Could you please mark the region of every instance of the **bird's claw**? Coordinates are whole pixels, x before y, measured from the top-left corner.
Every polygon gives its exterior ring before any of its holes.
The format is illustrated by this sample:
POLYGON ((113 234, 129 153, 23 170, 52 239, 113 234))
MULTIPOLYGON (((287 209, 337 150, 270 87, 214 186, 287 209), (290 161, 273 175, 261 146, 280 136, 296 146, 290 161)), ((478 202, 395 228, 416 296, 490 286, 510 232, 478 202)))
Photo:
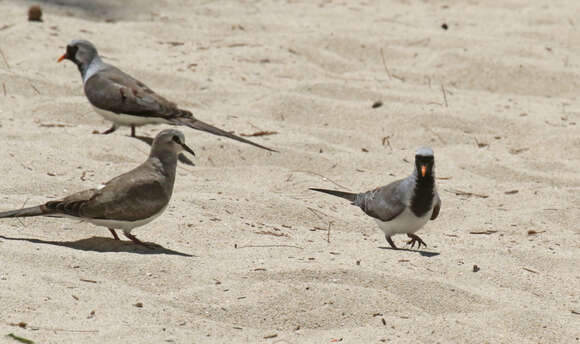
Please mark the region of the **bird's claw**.
POLYGON ((421 238, 416 235, 412 234, 408 234, 408 238, 409 237, 412 239, 408 241, 407 240, 407 245, 410 245, 412 249, 413 247, 414 249, 414 245, 417 243, 418 246, 417 249, 420 249, 422 244, 425 247, 427 247, 427 245, 421 238))

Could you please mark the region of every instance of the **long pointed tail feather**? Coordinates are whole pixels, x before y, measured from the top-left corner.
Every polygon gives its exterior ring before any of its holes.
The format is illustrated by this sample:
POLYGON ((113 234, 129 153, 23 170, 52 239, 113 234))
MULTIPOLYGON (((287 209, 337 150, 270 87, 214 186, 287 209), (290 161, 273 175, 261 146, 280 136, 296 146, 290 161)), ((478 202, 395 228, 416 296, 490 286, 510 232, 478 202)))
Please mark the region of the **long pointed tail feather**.
POLYGON ((0 212, 0 218, 17 217, 29 217, 34 216, 45 215, 45 213, 42 209, 41 206, 34 206, 36 207, 32 207, 15 210, 0 212))
POLYGON ((353 193, 345 192, 334 190, 315 188, 308 188, 311 190, 315 191, 332 195, 343 198, 350 201, 354 203, 356 198, 357 194, 353 193))
POLYGON ((185 118, 176 118, 171 120, 176 124, 179 125, 187 126, 191 128, 207 132, 215 135, 227 137, 234 140, 248 144, 270 151, 275 152, 279 152, 275 150, 261 145, 228 132, 213 126, 209 124, 199 120, 193 117, 189 118, 185 118))

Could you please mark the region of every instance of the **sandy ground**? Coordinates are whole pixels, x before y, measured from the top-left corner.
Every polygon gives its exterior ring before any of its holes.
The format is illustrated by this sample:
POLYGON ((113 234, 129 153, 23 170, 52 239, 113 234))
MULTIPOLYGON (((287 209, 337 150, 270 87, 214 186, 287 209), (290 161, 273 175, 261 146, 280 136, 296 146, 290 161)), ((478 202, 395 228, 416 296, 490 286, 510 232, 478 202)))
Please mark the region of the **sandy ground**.
MULTIPOLYGON (((278 155, 184 127, 187 143, 197 151, 196 166, 180 165, 173 199, 164 216, 134 232, 140 239, 163 246, 153 251, 113 241, 106 229, 75 221, 43 218, 0 221, 0 342, 14 342, 9 333, 41 343, 376 343, 580 343, 580 105, 576 96, 580 86, 580 6, 574 1, 174 1, 93 1, 80 7, 73 1, 43 2, 44 23, 26 21, 28 2, 0 0, 0 175, 1 210, 36 204, 96 185, 136 166, 147 157, 148 145, 129 137, 127 127, 107 137, 90 133, 111 126, 93 112, 83 94, 78 70, 71 62, 55 63, 71 39, 84 38, 95 43, 106 61, 115 64, 206 121, 239 134, 267 130, 279 133, 254 140, 281 150, 278 155), (436 153, 438 185, 443 204, 440 216, 418 233, 430 246, 420 250, 391 251, 373 220, 344 200, 307 191, 308 186, 364 191, 410 174, 415 148, 430 144, 436 153)), ((138 129, 139 134, 154 136, 163 126, 138 129)), ((394 236, 401 247, 406 237, 394 236)))

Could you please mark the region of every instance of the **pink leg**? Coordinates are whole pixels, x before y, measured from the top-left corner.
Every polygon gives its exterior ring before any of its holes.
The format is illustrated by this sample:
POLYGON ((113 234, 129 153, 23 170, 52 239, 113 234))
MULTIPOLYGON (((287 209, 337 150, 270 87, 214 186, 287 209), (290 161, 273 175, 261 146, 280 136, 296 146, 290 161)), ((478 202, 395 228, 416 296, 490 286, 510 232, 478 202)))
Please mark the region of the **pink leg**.
POLYGON ((114 240, 120 240, 118 236, 114 230, 114 229, 109 228, 109 230, 113 236, 114 238, 114 240))

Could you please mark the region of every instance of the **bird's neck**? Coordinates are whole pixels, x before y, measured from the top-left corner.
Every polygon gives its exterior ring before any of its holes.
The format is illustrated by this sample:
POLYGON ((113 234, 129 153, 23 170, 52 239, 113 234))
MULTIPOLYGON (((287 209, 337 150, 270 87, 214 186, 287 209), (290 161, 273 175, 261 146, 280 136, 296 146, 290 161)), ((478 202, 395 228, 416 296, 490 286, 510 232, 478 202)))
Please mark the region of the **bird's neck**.
POLYGON ((165 183, 167 190, 166 191, 170 194, 172 193, 173 187, 175 180, 177 161, 177 155, 173 152, 166 152, 163 154, 153 154, 156 152, 152 152, 149 158, 149 160, 155 169, 162 175, 166 178, 167 183, 165 183))
POLYGON ((100 66, 102 65, 102 61, 99 56, 95 56, 89 63, 75 62, 81 74, 84 83, 87 80, 98 71, 100 66))
POLYGON ((416 176, 414 189, 413 196, 411 200, 410 205, 411 210, 417 217, 421 217, 428 213, 432 208, 434 195, 435 185, 435 178, 433 174, 430 174, 423 177, 416 176))

